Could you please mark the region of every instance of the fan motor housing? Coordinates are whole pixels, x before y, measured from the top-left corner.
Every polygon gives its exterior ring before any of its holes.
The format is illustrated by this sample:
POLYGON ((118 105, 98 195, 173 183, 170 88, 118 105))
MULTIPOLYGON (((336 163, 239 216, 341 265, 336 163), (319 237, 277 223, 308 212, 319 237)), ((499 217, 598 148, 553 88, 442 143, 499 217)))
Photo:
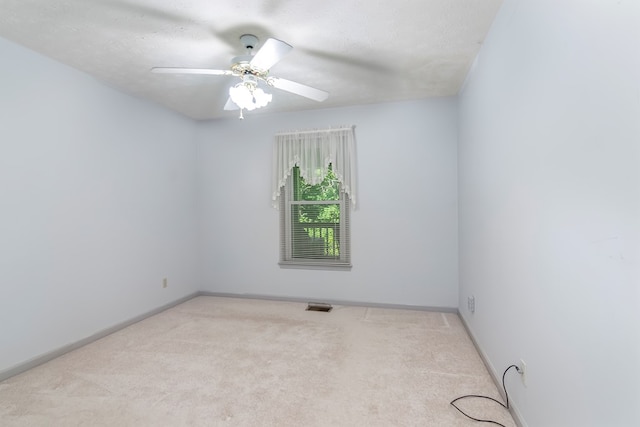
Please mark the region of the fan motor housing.
POLYGON ((250 55, 241 55, 243 56, 234 57, 231 62, 232 63, 231 68, 232 72, 236 75, 241 76, 250 74, 257 77, 261 79, 265 79, 268 74, 268 71, 264 71, 251 66, 250 62, 253 57, 250 55))

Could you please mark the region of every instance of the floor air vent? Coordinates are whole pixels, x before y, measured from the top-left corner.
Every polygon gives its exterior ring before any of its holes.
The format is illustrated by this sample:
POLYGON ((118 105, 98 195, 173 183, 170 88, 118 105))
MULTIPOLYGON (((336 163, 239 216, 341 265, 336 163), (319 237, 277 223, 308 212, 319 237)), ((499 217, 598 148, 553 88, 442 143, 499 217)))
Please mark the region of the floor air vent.
POLYGON ((332 306, 329 304, 325 303, 321 303, 309 302, 306 311, 312 311, 329 312, 332 310, 332 306))

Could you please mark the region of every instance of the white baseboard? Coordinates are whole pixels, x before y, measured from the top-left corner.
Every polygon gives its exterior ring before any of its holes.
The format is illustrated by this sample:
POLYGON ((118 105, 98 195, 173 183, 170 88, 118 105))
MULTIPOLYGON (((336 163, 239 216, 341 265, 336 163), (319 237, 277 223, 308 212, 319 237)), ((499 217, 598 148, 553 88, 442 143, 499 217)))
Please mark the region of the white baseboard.
POLYGON ((75 342, 63 346, 51 351, 38 356, 7 369, 0 372, 0 382, 26 371, 61 356, 65 354, 109 335, 147 318, 160 313, 168 309, 191 299, 199 295, 199 293, 194 293, 132 318, 112 326, 75 342))
MULTIPOLYGON (((464 318, 457 309, 457 314, 465 328, 489 373, 503 399, 506 399, 503 388, 502 381, 502 373, 499 374, 490 362, 488 357, 479 344, 464 318)), ((509 411, 518 427, 527 427, 527 423, 523 419, 515 404, 510 399, 509 406, 509 411)))
POLYGON ((337 305, 416 310, 454 313, 458 313, 458 309, 451 307, 436 307, 364 302, 339 300, 319 298, 300 298, 264 295, 223 293, 200 291, 164 305, 95 333, 87 337, 40 355, 0 372, 0 382, 26 371, 109 335, 145 319, 198 296, 208 296, 255 299, 308 303, 309 302, 322 302, 337 305))
POLYGON ((200 291, 199 296, 209 296, 235 298, 258 299, 275 301, 298 302, 302 303, 319 302, 335 305, 382 308, 398 309, 454 313, 458 313, 458 309, 454 307, 441 307, 419 306, 396 304, 366 302, 317 298, 290 297, 256 294, 241 294, 200 291))

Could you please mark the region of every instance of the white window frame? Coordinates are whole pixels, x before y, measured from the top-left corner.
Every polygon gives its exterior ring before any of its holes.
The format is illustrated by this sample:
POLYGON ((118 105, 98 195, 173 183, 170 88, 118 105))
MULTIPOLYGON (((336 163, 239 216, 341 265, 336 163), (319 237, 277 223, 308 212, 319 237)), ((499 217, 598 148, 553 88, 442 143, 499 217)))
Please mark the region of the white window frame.
POLYGON ((287 180, 285 186, 281 188, 280 207, 280 260, 279 264, 284 267, 301 268, 312 268, 337 270, 348 269, 352 267, 351 261, 350 238, 350 205, 348 197, 341 187, 340 192, 340 198, 337 200, 315 201, 294 201, 293 187, 293 173, 287 180), (292 206, 302 204, 329 204, 333 205, 338 204, 340 209, 340 221, 339 225, 340 231, 339 236, 340 254, 339 259, 331 258, 326 259, 293 257, 292 230, 292 206))
MULTIPOLYGON (((291 267, 333 269, 350 269, 351 263, 350 210, 356 206, 357 179, 356 169, 355 126, 342 126, 337 128, 304 130, 277 133, 274 139, 272 173, 272 206, 280 211, 280 266, 291 267), (292 255, 295 249, 293 243, 300 243, 304 253, 304 243, 293 241, 300 236, 292 236, 291 201, 293 197, 292 169, 296 166, 300 167, 300 175, 309 185, 317 185, 324 179, 330 167, 340 184, 340 199, 328 202, 340 205, 340 254, 339 258, 313 254, 313 250, 308 251, 309 258, 302 258, 292 255)), ((311 244, 305 249, 313 249, 315 245, 311 244)), ((329 249, 325 246, 324 250, 329 253, 329 249)))

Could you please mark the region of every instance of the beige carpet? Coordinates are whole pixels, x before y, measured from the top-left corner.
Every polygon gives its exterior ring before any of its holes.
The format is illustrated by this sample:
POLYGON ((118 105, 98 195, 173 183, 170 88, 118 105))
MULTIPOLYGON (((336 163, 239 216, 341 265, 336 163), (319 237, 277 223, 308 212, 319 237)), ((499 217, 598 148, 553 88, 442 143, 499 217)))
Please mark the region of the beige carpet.
MULTIPOLYGON (((0 383, 0 426, 407 426, 464 426, 483 425, 467 419, 448 404, 461 394, 483 394, 499 398, 497 390, 456 314, 335 305, 331 313, 305 311, 306 305, 301 303, 210 297, 198 297, 29 371, 0 383)), ((478 417, 496 420, 507 426, 516 425, 505 409, 489 402, 475 401, 459 404, 478 417)))

